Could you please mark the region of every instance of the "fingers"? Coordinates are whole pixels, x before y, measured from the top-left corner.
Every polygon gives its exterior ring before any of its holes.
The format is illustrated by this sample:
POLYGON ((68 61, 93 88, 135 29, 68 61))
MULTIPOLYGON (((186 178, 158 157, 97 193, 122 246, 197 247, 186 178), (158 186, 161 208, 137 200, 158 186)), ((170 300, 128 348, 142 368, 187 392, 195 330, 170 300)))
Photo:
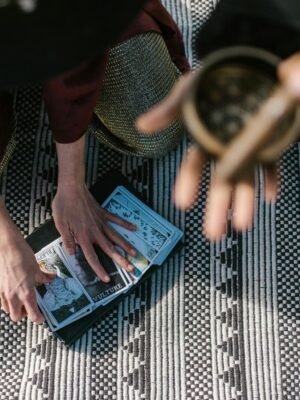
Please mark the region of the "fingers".
POLYGON ((40 323, 44 321, 44 318, 37 305, 36 297, 34 293, 35 292, 30 292, 25 295, 25 296, 23 300, 24 306, 29 319, 33 322, 36 323, 40 323))
MULTIPOLYGON (((116 248, 103 234, 99 232, 95 242, 115 263, 129 272, 133 272, 134 268, 132 264, 124 257, 118 252, 116 248)), ((105 227, 103 231, 108 232, 107 227, 105 227)), ((109 235, 113 235, 113 231, 110 231, 109 235)), ((130 252, 132 252, 132 248, 130 245, 130 252)))
POLYGON ((10 317, 12 321, 16 322, 22 319, 22 304, 18 297, 15 295, 8 300, 8 304, 10 317))
MULTIPOLYGON (((17 303, 10 302, 9 307, 9 311, 11 319, 15 321, 19 320, 23 318, 27 315, 30 320, 34 323, 40 323, 44 321, 44 318, 38 307, 35 293, 33 288, 31 289, 25 289, 19 296, 17 303)), ((55 278, 56 274, 46 274, 40 271, 35 274, 35 280, 37 284, 44 284, 49 283, 55 278)))
POLYGON ((277 168, 275 164, 265 168, 265 198, 267 202, 274 202, 276 199, 278 191, 278 187, 280 186, 279 179, 277 172, 277 168))
POLYGON ((70 230, 69 225, 58 221, 56 221, 56 226, 58 230, 61 235, 63 243, 64 246, 69 255, 74 255, 76 247, 75 241, 73 236, 70 230))
POLYGON ((121 226, 131 231, 135 231, 137 229, 136 225, 133 224, 111 213, 105 210, 103 210, 104 214, 104 217, 106 221, 109 221, 121 226))
POLYGON ((39 323, 43 322, 44 318, 38 308, 35 294, 33 290, 31 291, 28 289, 19 295, 13 295, 8 299, 2 294, 1 301, 1 307, 3 311, 10 315, 11 320, 15 322, 22 320, 27 315, 32 322, 39 323))
POLYGON ((288 88, 290 92, 299 98, 300 96, 300 53, 298 52, 284 61, 279 64, 278 70, 278 74, 280 79, 288 88))
POLYGON ((9 306, 7 301, 5 297, 2 294, 1 299, 1 308, 5 313, 9 314, 9 306))
POLYGON ((234 214, 233 222, 234 226, 237 230, 244 230, 248 228, 252 222, 254 210, 255 190, 254 184, 254 180, 253 176, 252 176, 238 183, 235 189, 233 202, 234 214))
POLYGON ((215 178, 211 186, 208 198, 206 213, 205 231, 207 236, 210 240, 219 240, 225 231, 226 224, 227 220, 227 212, 230 206, 231 199, 232 189, 231 185, 225 182, 220 181, 215 178))
POLYGON ((152 133, 156 132, 165 128, 179 116, 180 108, 185 94, 190 84, 193 74, 189 73, 182 76, 177 82, 171 92, 169 96, 165 98, 162 102, 156 105, 146 113, 141 115, 136 121, 136 127, 140 132, 145 133, 152 133))
POLYGON ((21 320, 25 318, 27 316, 27 312, 24 306, 24 304, 21 309, 21 320))
POLYGON ((3 311, 10 316, 11 320, 15 322, 19 321, 25 317, 27 315, 22 304, 19 299, 15 296, 9 302, 2 294, 1 301, 1 310, 3 311))
POLYGON ((200 183, 203 167, 206 161, 206 158, 204 154, 198 146, 192 146, 189 152, 182 162, 176 181, 174 191, 174 199, 177 206, 182 209, 186 209, 192 206, 197 194, 200 183))
POLYGON ((136 251, 124 238, 111 228, 107 226, 103 228, 106 235, 112 242, 121 247, 124 251, 132 256, 134 256, 136 255, 136 251))
POLYGON ((124 257, 119 253, 115 247, 116 246, 112 246, 106 253, 117 265, 124 269, 128 272, 133 272, 134 270, 134 266, 124 257))
POLYGON ((56 276, 56 274, 44 273, 42 271, 38 271, 35 276, 35 280, 37 284, 46 284, 51 282, 56 276))
MULTIPOLYGON (((208 238, 212 240, 216 240, 220 239, 225 230, 227 218, 227 212, 230 206, 231 201, 231 197, 233 197, 233 209, 234 213, 233 218, 233 222, 234 228, 240 231, 244 231, 252 224, 253 220, 255 200, 255 193, 254 174, 238 182, 234 188, 228 183, 215 179, 211 186, 208 204, 207 203, 206 220, 206 224, 205 228, 208 238)), ((266 168, 265 177, 265 195, 266 201, 273 201, 276 199, 277 189, 277 173, 275 164, 266 168)))
POLYGON ((110 278, 101 264, 92 244, 88 241, 79 239, 79 243, 87 261, 91 267, 102 281, 107 283, 110 282, 110 278))

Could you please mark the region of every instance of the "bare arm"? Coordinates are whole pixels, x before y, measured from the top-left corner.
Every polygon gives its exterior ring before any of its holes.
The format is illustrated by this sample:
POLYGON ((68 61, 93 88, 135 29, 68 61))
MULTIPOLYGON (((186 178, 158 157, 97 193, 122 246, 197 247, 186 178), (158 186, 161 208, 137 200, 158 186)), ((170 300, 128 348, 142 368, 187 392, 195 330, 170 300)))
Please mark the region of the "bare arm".
POLYGON ((46 275, 40 271, 32 251, 11 219, 2 199, 0 197, 0 291, 1 307, 3 311, 10 314, 11 319, 16 321, 21 319, 27 315, 34 322, 40 322, 44 319, 37 306, 34 286, 38 283, 45 283, 50 281, 52 277, 46 275))
POLYGON ((135 250, 108 225, 109 220, 132 230, 136 229, 133 225, 114 216, 106 211, 97 203, 89 192, 85 184, 84 147, 85 140, 83 135, 80 139, 75 142, 66 144, 57 143, 58 162, 59 166, 58 188, 57 193, 53 202, 53 214, 56 226, 62 236, 65 247, 70 254, 74 254, 76 242, 80 245, 84 253, 87 260, 96 273, 103 281, 108 282, 110 278, 100 263, 93 246, 97 245, 111 258, 119 265, 128 271, 132 271, 133 267, 116 249, 114 244, 118 245, 131 255, 135 254, 135 250))

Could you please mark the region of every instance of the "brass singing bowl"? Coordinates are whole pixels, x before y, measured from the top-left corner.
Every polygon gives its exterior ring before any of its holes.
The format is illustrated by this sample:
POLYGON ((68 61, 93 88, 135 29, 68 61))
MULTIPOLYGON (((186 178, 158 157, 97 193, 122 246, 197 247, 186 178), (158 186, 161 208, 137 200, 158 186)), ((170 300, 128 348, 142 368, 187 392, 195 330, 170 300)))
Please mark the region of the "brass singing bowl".
POLYGON ((277 69, 280 59, 276 56, 264 50, 248 47, 232 47, 216 51, 203 60, 203 65, 195 75, 183 105, 183 114, 185 122, 190 132, 198 144, 208 153, 219 160, 220 167, 219 172, 223 179, 232 180, 257 163, 270 163, 277 159, 285 148, 299 138, 300 116, 300 108, 298 102, 279 81, 277 75, 277 69))

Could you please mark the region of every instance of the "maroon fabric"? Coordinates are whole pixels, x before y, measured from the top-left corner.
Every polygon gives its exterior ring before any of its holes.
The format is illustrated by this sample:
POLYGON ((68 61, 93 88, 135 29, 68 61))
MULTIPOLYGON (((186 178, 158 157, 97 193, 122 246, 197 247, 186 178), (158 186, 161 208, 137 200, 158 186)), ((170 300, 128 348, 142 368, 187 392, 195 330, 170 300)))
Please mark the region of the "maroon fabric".
POLYGON ((168 12, 161 4, 160 0, 152 0, 145 4, 144 10, 159 26, 171 56, 171 58, 176 66, 177 66, 182 73, 184 73, 191 69, 185 53, 183 40, 182 35, 177 25, 170 14, 168 12))
MULTIPOLYGON (((105 69, 110 51, 108 49, 102 57, 86 63, 53 79, 47 81, 43 86, 43 92, 51 126, 55 141, 62 143, 69 143, 78 140, 84 133, 87 128, 97 101, 100 95, 101 89, 105 75, 105 69)), ((183 42, 181 34, 176 24, 168 12, 162 5, 159 0, 151 0, 146 5, 129 29, 119 39, 118 43, 125 41, 138 34, 152 31, 162 34, 163 36, 173 61, 182 72, 186 72, 189 68, 188 62, 185 56, 183 42)))
POLYGON ((107 50, 102 58, 83 64, 76 68, 56 78, 46 81, 43 86, 43 93, 51 127, 56 141, 62 143, 68 143, 76 141, 82 136, 90 121, 93 110, 99 97, 102 84, 104 80, 105 68, 107 61, 109 52, 107 50))

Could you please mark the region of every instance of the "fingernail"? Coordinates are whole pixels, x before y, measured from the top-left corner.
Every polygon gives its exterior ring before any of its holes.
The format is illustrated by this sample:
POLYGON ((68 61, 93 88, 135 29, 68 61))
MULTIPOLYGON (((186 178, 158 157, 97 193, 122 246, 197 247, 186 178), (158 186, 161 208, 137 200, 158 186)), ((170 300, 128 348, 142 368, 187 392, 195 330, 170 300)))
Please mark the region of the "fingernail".
POLYGON ((139 117, 136 118, 135 122, 135 126, 139 131, 139 129, 143 129, 143 119, 145 114, 143 113, 144 114, 140 114, 139 117))
POLYGON ((103 281, 107 283, 110 282, 110 278, 107 274, 105 277, 104 275, 103 281))
POLYGON ((43 322, 44 322, 44 318, 41 316, 35 316, 32 321, 33 323, 40 324, 43 322))
POLYGON ((133 230, 137 230, 137 225, 133 224, 131 224, 132 231, 133 230))
POLYGON ((134 266, 130 264, 127 265, 127 269, 129 272, 133 272, 134 270, 134 266))
POLYGON ((297 75, 293 76, 289 79, 288 79, 286 83, 289 89, 292 94, 298 97, 300 96, 300 81, 298 73, 297 75))

